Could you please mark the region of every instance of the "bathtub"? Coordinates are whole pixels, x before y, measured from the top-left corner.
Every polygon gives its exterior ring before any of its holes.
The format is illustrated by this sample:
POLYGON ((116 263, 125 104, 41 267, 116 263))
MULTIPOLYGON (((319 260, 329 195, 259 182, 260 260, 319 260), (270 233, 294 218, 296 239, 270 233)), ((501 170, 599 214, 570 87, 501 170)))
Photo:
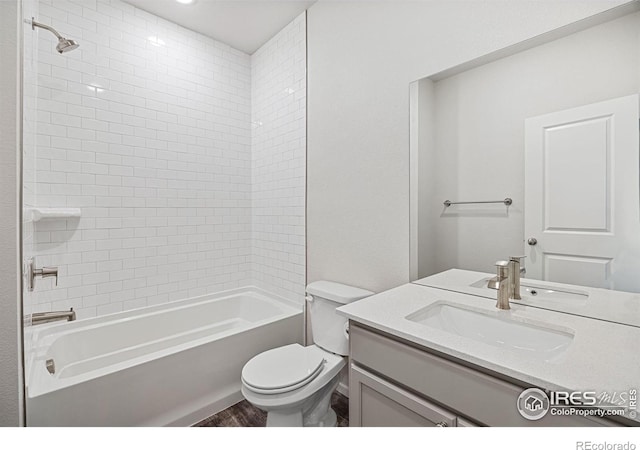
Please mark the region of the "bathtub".
POLYGON ((184 426, 193 424, 241 400, 241 369, 250 358, 270 348, 302 341, 302 307, 255 288, 243 288, 202 297, 67 323, 29 327, 25 332, 32 345, 31 354, 27 356, 27 426, 184 426), (53 361, 54 374, 47 369, 47 360, 53 361))

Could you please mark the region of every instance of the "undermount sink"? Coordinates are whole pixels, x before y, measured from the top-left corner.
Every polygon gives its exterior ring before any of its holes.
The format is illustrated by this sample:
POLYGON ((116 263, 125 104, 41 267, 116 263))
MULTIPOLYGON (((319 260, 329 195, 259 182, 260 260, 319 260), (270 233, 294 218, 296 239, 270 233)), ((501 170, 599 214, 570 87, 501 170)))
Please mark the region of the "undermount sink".
POLYGON ((470 339, 497 347, 511 349, 533 358, 544 361, 554 361, 561 357, 572 343, 574 335, 569 331, 562 331, 535 324, 512 319, 509 312, 494 312, 474 310, 451 305, 446 303, 438 303, 419 310, 405 317, 407 320, 440 330, 462 337, 470 339))
MULTIPOLYGON (((574 291, 567 289, 552 289, 542 286, 537 286, 531 283, 521 282, 521 289, 520 293, 523 298, 539 301, 556 301, 560 302, 565 301, 571 301, 572 303, 581 305, 586 303, 588 299, 588 294, 584 292, 574 291)), ((496 290, 488 287, 489 278, 484 278, 471 284, 471 287, 491 289, 494 293, 496 290)))

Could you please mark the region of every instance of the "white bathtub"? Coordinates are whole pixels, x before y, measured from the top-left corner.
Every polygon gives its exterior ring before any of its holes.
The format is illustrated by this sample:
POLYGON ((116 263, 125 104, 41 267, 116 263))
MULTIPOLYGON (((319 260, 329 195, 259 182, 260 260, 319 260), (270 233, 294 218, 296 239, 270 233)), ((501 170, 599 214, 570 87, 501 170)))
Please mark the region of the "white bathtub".
POLYGON ((302 312, 300 307, 256 288, 243 288, 212 295, 90 319, 50 326, 40 325, 28 329, 27 335, 33 346, 27 361, 27 426, 176 426, 191 425, 241 400, 241 369, 250 358, 265 350, 302 340, 302 312), (46 367, 46 360, 54 360, 55 373, 51 374, 46 367))

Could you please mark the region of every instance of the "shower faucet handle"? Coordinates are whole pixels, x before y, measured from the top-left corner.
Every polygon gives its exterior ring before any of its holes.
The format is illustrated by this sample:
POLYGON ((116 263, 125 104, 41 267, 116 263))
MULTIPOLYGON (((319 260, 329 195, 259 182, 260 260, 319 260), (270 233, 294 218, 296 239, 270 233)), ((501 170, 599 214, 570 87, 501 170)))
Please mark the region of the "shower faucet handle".
POLYGON ((28 287, 28 289, 31 293, 35 287, 35 278, 38 277, 44 278, 55 277, 55 286, 59 285, 58 284, 58 267, 44 267, 40 269, 36 269, 35 258, 31 258, 27 261, 26 268, 26 272, 28 287))
POLYGON ((36 269, 35 271, 35 275, 38 276, 38 275, 42 277, 42 278, 55 277, 55 284, 57 287, 58 279, 58 268, 56 267, 44 267, 41 269, 36 269))

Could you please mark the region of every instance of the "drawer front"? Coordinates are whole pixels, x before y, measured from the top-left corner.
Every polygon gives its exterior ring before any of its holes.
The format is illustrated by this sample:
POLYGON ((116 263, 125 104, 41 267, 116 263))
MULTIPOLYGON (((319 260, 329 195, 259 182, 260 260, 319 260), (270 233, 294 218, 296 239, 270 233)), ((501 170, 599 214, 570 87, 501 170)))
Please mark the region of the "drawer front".
POLYGON ((465 419, 458 417, 457 420, 457 427, 478 427, 479 425, 465 419))
POLYGON ((455 415, 383 379, 360 368, 354 366, 350 367, 350 426, 359 427, 453 427, 456 423, 455 415))
POLYGON ((617 424, 599 419, 595 420, 577 416, 547 416, 537 421, 529 421, 520 415, 516 406, 518 396, 523 391, 522 387, 509 383, 373 332, 352 323, 350 329, 351 358, 356 365, 371 369, 441 404, 445 405, 460 414, 472 418, 480 424, 491 426, 604 426, 617 424))

